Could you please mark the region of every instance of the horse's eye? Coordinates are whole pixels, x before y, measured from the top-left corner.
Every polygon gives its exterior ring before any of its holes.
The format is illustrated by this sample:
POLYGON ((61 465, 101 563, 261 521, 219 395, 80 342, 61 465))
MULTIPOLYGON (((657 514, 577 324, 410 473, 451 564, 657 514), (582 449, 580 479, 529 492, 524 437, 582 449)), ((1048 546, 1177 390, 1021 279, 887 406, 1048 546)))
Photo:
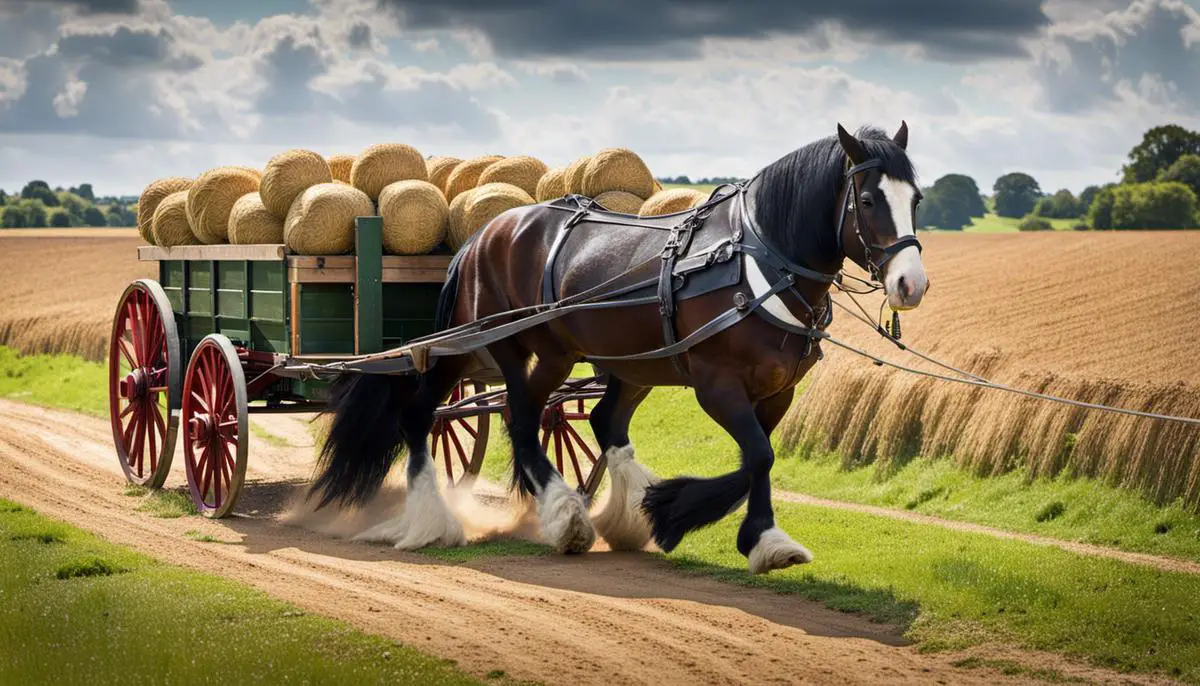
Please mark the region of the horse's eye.
POLYGON ((860 194, 860 202, 863 206, 868 207, 873 206, 873 195, 869 192, 865 191, 860 194))

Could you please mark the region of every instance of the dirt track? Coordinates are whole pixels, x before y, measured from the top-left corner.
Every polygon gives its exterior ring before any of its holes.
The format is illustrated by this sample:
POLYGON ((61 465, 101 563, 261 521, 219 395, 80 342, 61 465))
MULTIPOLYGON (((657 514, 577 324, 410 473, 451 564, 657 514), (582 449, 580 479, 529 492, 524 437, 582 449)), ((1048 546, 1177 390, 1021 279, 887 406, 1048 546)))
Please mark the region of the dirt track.
MULTIPOLYGON (((477 676, 499 668, 514 677, 552 684, 701 683, 993 683, 1015 679, 990 670, 956 668, 952 664, 968 654, 1007 659, 1103 683, 1153 682, 1082 667, 1050 655, 1026 653, 993 646, 962 653, 920 654, 889 628, 800 599, 684 575, 648 555, 600 552, 575 557, 494 558, 454 565, 384 547, 344 542, 329 534, 337 525, 326 522, 323 533, 283 524, 284 509, 311 467, 308 433, 296 417, 267 416, 259 425, 294 447, 276 447, 255 439, 248 476, 252 480, 238 509, 247 515, 217 522, 197 518, 159 519, 134 509, 138 499, 122 496, 123 480, 113 455, 107 421, 0 400, 0 494, 164 560, 237 579, 313 612, 340 619, 454 661, 477 676), (193 530, 227 541, 227 545, 199 542, 185 536, 193 530)), ((169 486, 181 483, 183 468, 177 461, 169 486)))

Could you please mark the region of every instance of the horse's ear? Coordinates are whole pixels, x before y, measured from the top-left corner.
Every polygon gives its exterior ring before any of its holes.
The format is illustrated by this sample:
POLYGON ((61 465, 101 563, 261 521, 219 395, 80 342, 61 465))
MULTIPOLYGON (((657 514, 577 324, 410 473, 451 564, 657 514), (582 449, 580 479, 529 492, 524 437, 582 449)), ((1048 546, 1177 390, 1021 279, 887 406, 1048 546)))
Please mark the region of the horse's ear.
POLYGON ((894 142, 903 149, 906 149, 908 140, 908 130, 906 121, 902 120, 901 126, 893 138, 894 142))
POLYGON ((859 164, 863 162, 867 159, 867 154, 861 143, 851 134, 844 129, 840 123, 838 125, 838 134, 841 146, 853 164, 859 164))

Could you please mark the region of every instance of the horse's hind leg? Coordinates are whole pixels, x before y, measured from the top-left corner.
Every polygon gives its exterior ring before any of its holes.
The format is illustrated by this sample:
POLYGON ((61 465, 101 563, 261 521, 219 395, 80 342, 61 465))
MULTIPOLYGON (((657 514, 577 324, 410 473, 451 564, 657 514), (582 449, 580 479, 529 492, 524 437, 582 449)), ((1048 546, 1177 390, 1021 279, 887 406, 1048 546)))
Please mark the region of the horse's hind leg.
POLYGON ((739 551, 748 558, 749 569, 751 573, 757 574, 810 562, 813 556, 805 547, 795 542, 782 530, 775 525, 772 505, 770 499, 770 471, 774 457, 770 449, 769 436, 787 411, 793 396, 793 389, 760 401, 754 411, 762 432, 767 441, 767 451, 757 453, 754 457, 746 456, 746 464, 751 473, 751 480, 746 517, 739 531, 737 542, 739 551))
POLYGON ((402 512, 399 516, 376 525, 356 536, 355 540, 387 542, 402 550, 413 550, 428 546, 449 547, 464 545, 466 540, 461 523, 454 516, 438 489, 435 466, 430 457, 427 442, 433 423, 435 410, 460 379, 462 361, 458 358, 442 358, 422 378, 421 386, 414 400, 404 408, 399 419, 405 431, 407 448, 407 493, 402 512))
POLYGON ((574 361, 567 358, 539 358, 531 371, 525 372, 529 356, 511 341, 502 341, 488 349, 504 373, 510 419, 508 428, 513 448, 514 481, 520 493, 536 497, 539 524, 543 538, 560 552, 586 552, 595 541, 595 532, 588 517, 586 502, 580 494, 569 487, 547 458, 538 437, 542 412, 549 397, 570 374, 574 361))
POLYGON ((641 550, 651 538, 650 524, 640 507, 647 488, 658 480, 647 468, 634 460, 634 452, 628 433, 629 424, 636 409, 649 393, 650 388, 632 385, 610 376, 604 395, 592 411, 590 422, 607 462, 610 484, 609 497, 604 509, 592 519, 597 531, 613 550, 641 550))

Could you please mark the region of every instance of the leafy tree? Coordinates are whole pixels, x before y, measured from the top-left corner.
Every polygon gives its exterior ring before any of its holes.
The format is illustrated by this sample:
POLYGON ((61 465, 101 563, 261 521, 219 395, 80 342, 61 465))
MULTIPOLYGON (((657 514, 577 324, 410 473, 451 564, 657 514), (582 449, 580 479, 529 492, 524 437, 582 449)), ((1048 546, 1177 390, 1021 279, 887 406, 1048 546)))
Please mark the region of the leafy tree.
POLYGON ((1181 157, 1159 175, 1159 181, 1174 181, 1182 183, 1190 188, 1200 197, 1200 155, 1194 154, 1186 154, 1181 157))
POLYGON ((77 188, 73 187, 69 189, 69 192, 78 196, 90 203, 96 204, 96 200, 91 183, 86 183, 81 185, 77 188))
POLYGON ((1122 167, 1124 184, 1155 181, 1160 173, 1167 169, 1181 157, 1188 154, 1200 154, 1200 132, 1191 131, 1175 124, 1153 127, 1145 133, 1141 142, 1130 151, 1128 164, 1122 167))
POLYGON ((22 190, 21 197, 26 200, 39 200, 47 207, 57 207, 60 203, 57 195, 48 185, 45 181, 37 180, 29 182, 22 190))
POLYGON ((1195 192, 1180 182, 1152 182, 1140 184, 1123 184, 1115 188, 1112 221, 1114 229, 1182 229, 1196 226, 1198 202, 1195 192))
POLYGON ((1113 220, 1112 216, 1115 200, 1114 186, 1110 186, 1101 189, 1095 196, 1090 206, 1088 216, 1088 223, 1095 229, 1105 230, 1113 228, 1113 220))
POLYGON ((36 201, 31 201, 27 200, 22 203, 26 220, 26 226, 32 228, 42 228, 47 226, 47 212, 43 203, 36 201))
POLYGON ((1080 208, 1080 214, 1085 215, 1087 214, 1095 197, 1100 192, 1100 187, 1095 185, 1090 185, 1083 190, 1079 196, 1080 208))
POLYGON ((1041 217, 1060 218, 1073 218, 1078 217, 1083 213, 1080 202, 1068 189, 1061 189, 1052 196, 1041 198, 1035 207, 1034 214, 1041 217))
POLYGON ((71 226, 71 218, 65 210, 59 208, 50 213, 49 218, 49 224, 51 227, 64 228, 71 226))
POLYGON ((83 216, 83 225, 91 227, 102 227, 107 226, 107 222, 104 213, 100 211, 95 205, 89 205, 85 210, 83 216))
POLYGON ((85 210, 92 205, 78 195, 69 192, 65 192, 58 195, 64 210, 68 213, 73 225, 78 226, 84 225, 83 224, 85 210))
POLYGON ((1024 216, 1032 211, 1041 196, 1041 190, 1036 181, 1026 173, 1014 172, 999 177, 992 188, 995 192, 995 212, 1000 216, 1016 218, 1024 216))
POLYGON ((21 197, 24 199, 33 199, 37 197, 35 194, 42 190, 50 191, 49 185, 44 180, 33 180, 26 184, 21 191, 21 197))
POLYGON ((8 197, 6 193, 0 188, 0 207, 6 206, 8 197))
POLYGON ((957 201, 964 205, 969 217, 982 217, 987 213, 983 198, 975 181, 972 177, 961 174, 947 174, 935 181, 933 188, 950 196, 955 197, 957 201))
POLYGON ((27 222, 24 210, 18 204, 10 204, 5 206, 2 213, 0 213, 0 223, 5 228, 24 228, 27 222))
POLYGON ((1019 231, 1047 231, 1053 229, 1053 225, 1046 219, 1031 214, 1024 217, 1018 225, 1019 231))

